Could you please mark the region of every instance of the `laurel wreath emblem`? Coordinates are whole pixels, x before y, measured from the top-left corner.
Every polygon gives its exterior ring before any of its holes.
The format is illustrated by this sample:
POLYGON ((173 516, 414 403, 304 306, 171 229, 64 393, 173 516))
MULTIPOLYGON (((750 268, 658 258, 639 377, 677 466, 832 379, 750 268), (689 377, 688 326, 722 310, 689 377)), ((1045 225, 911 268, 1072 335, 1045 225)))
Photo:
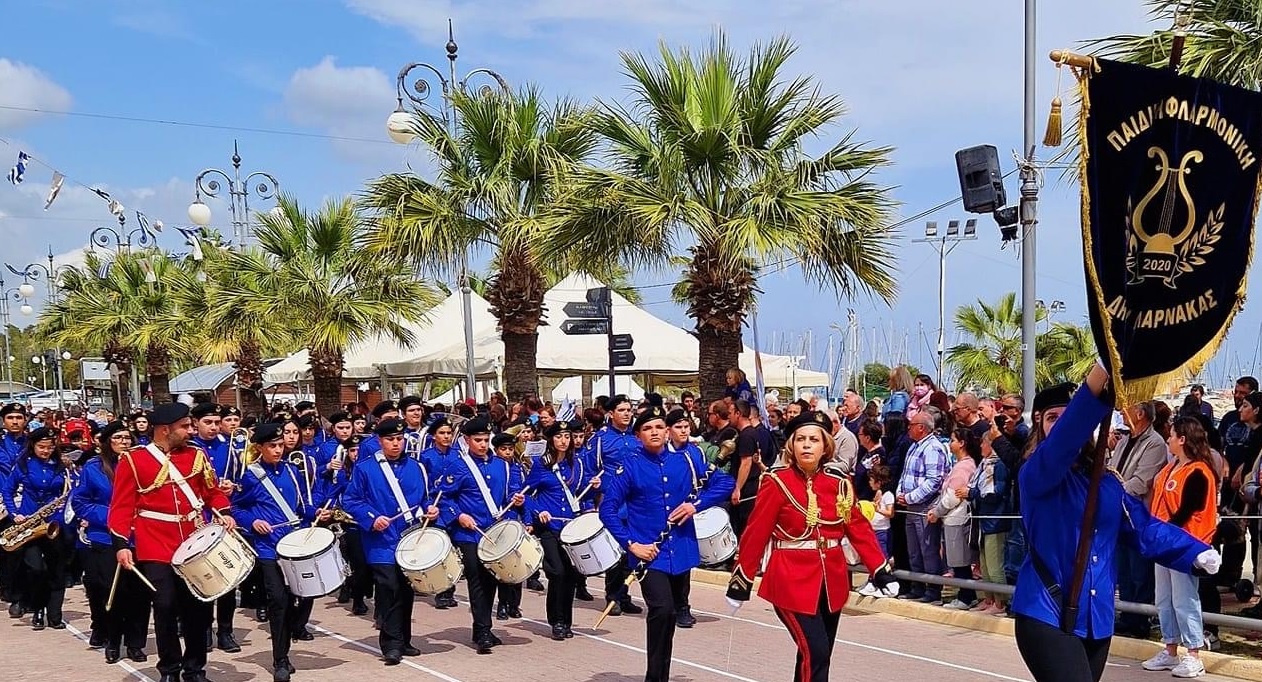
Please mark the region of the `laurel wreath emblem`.
POLYGON ((1225 202, 1216 209, 1209 212, 1203 225, 1200 229, 1181 245, 1178 255, 1179 263, 1175 275, 1190 272, 1195 268, 1205 264, 1205 258, 1215 249, 1215 244, 1221 240, 1221 233, 1224 226, 1225 202))

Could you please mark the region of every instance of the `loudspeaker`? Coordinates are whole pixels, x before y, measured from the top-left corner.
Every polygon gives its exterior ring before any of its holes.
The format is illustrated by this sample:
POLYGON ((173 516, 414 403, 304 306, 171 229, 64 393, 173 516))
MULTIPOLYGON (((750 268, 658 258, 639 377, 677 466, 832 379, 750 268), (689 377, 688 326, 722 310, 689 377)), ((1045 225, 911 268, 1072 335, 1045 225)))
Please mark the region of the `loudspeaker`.
POLYGON ((991 145, 982 145, 957 151, 955 155, 964 208, 969 213, 990 213, 1006 206, 1006 194, 1004 188, 997 148, 991 145))

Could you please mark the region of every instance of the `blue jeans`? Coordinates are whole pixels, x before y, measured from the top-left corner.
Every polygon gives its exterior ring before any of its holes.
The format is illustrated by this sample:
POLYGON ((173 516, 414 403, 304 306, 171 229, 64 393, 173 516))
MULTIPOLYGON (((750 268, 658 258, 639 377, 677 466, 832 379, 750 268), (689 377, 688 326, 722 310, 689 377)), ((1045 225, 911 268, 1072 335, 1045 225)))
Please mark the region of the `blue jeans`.
POLYGON ((1181 644, 1189 649, 1200 649, 1204 646, 1203 635, 1204 630, 1198 586, 1199 579, 1186 573, 1179 572, 1157 565, 1154 570, 1156 603, 1158 611, 1163 644, 1181 644))
POLYGON ((1007 535, 1004 551, 1004 564, 1003 568, 1007 584, 1015 585, 1021 567, 1025 560, 1027 552, 1024 535, 1024 525, 1019 519, 1012 526, 1007 535))
MULTIPOLYGON (((943 564, 941 556, 942 536, 942 523, 928 523, 927 518, 916 514, 908 514, 905 519, 910 571, 937 576, 943 575, 943 564)), ((924 595, 939 598, 941 594, 941 587, 937 585, 923 585, 913 582, 914 594, 923 589, 924 595)), ((909 510, 922 513, 931 508, 929 504, 909 505, 909 510)))
POLYGON ((883 530, 874 530, 874 533, 879 546, 880 546, 887 559, 891 556, 889 545, 889 536, 890 532, 887 528, 883 530))
MULTIPOLYGON (((1115 554, 1118 573, 1117 583, 1119 598, 1124 601, 1145 604, 1154 604, 1154 564, 1146 559, 1135 550, 1119 542, 1115 554)), ((1118 616, 1116 629, 1119 634, 1146 638, 1151 630, 1151 620, 1148 615, 1123 613, 1118 616)))

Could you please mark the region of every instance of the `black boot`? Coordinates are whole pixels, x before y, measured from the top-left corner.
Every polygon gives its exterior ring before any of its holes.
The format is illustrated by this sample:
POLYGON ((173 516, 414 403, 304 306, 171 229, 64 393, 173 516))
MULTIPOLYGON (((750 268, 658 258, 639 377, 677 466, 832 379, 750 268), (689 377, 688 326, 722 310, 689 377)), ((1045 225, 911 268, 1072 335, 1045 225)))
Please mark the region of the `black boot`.
POLYGON ((622 613, 632 615, 637 615, 643 613, 643 608, 633 603, 629 597, 625 597, 620 601, 620 605, 622 613))
POLYGON ((690 606, 683 606, 678 609, 676 614, 677 622, 677 627, 682 628, 691 628, 697 623, 696 619, 691 613, 690 606))
POLYGON ((31 622, 33 630, 39 631, 45 629, 45 615, 42 609, 33 613, 31 622))
POLYGON ((217 640, 218 648, 227 653, 236 653, 241 651, 240 644, 236 641, 232 632, 227 630, 221 630, 218 635, 217 640))
POLYGON ((368 614, 368 608, 362 599, 355 600, 351 610, 352 615, 357 616, 362 616, 368 614))
POLYGON ((104 653, 106 664, 114 664, 121 660, 121 655, 118 648, 110 648, 106 647, 104 653))

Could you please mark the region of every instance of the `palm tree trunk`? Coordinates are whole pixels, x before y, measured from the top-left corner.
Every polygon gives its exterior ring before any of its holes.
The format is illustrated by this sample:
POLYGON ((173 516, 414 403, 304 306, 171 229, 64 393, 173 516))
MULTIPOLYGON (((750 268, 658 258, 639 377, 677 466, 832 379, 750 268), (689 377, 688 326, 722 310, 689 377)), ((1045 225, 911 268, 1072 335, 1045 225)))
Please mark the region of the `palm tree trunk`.
POLYGON ((536 361, 538 342, 538 334, 522 334, 505 331, 501 333, 505 349, 504 364, 504 379, 507 396, 510 401, 516 401, 538 393, 538 377, 536 361))
POLYGON ((236 360, 235 365, 237 372, 237 382, 241 403, 242 413, 246 415, 258 415, 263 413, 265 406, 260 392, 262 383, 262 376, 264 371, 260 350, 257 344, 245 342, 241 345, 239 356, 236 360))
POLYGON ((339 410, 341 405, 340 398, 341 382, 344 365, 344 356, 340 350, 324 350, 308 349, 316 407, 319 414, 327 416, 339 410))
POLYGON ((163 346, 154 345, 146 350, 146 373, 154 405, 173 402, 173 398, 170 393, 169 380, 170 354, 163 346))
POLYGON ((739 330, 730 331, 717 329, 707 326, 699 326, 697 333, 698 338, 699 366, 699 387, 702 399, 707 402, 722 398, 725 387, 725 375, 729 369, 738 367, 739 355, 742 349, 742 336, 739 330))

